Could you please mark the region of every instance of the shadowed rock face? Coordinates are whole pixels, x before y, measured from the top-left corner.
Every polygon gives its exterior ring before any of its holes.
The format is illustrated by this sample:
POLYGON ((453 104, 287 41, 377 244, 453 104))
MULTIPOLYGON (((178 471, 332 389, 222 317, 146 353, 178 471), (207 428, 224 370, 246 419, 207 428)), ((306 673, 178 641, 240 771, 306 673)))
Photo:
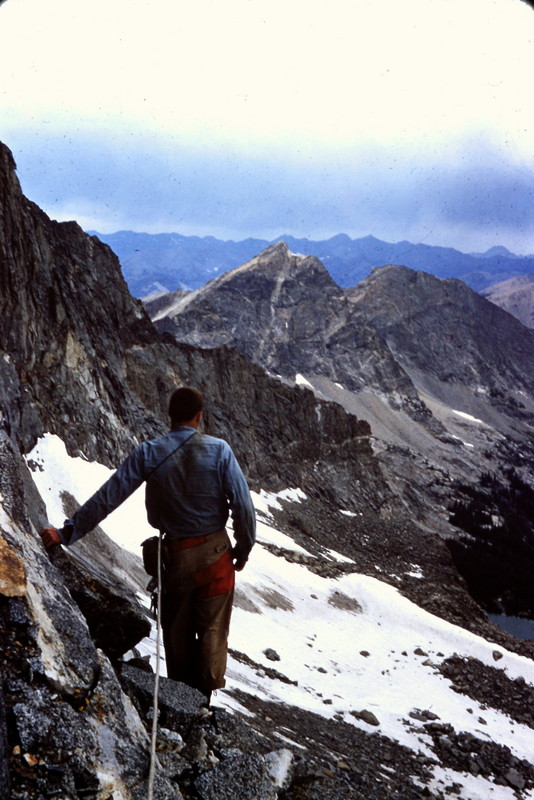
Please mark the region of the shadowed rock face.
POLYGON ((127 391, 123 362, 123 350, 133 343, 146 341, 153 330, 141 306, 129 296, 116 259, 107 246, 84 234, 76 223, 55 223, 22 195, 10 151, 4 145, 0 149, 0 183, 2 215, 0 227, 0 341, 4 356, 0 363, 5 428, 27 450, 42 430, 68 429, 70 447, 82 447, 91 455, 104 452, 110 456, 126 445, 124 425, 147 431, 148 427, 127 391))

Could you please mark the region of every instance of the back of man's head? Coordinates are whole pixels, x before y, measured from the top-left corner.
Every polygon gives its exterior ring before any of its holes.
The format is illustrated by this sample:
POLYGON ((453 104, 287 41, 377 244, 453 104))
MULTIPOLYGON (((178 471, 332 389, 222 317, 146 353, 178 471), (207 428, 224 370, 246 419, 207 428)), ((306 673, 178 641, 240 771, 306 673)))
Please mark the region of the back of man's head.
POLYGON ((175 390, 171 396, 169 403, 169 414, 173 426, 190 422, 195 417, 198 412, 203 410, 204 403, 202 394, 196 389, 191 387, 181 387, 175 390))

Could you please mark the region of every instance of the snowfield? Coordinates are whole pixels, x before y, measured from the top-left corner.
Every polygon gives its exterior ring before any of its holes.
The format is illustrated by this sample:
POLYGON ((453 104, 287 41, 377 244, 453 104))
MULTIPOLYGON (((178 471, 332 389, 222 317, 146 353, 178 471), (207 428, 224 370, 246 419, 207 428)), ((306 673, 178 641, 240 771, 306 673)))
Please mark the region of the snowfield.
MULTIPOLYGON (((408 600, 389 584, 355 572, 335 579, 320 577, 304 565, 269 552, 269 544, 308 558, 314 557, 275 528, 270 512, 281 498, 291 502, 305 502, 305 495, 295 487, 277 495, 264 492, 253 495, 258 515, 258 540, 245 571, 237 574, 236 598, 230 637, 231 650, 247 655, 259 668, 229 657, 226 689, 217 693, 216 704, 232 711, 249 714, 232 695, 234 688, 268 701, 293 705, 326 717, 340 719, 369 732, 378 731, 413 750, 434 756, 424 725, 408 715, 417 709, 429 710, 443 722, 483 739, 506 745, 518 759, 531 759, 534 748, 534 731, 496 710, 478 705, 475 700, 451 690, 451 683, 435 667, 449 656, 473 657, 492 667, 503 670, 512 679, 521 676, 534 687, 534 663, 428 613, 408 600), (350 712, 371 711, 380 723, 378 728, 353 716, 350 712), (267 675, 267 669, 284 675, 289 682, 267 675)), ((67 490, 82 504, 112 472, 99 464, 68 456, 61 439, 46 434, 27 457, 37 487, 46 502, 49 523, 61 527, 65 517, 60 492, 67 490)), ((155 531, 145 522, 144 493, 141 488, 100 526, 117 543, 140 556, 140 542, 155 531)), ((466 800, 515 800, 513 788, 496 785, 483 778, 435 768, 436 786, 454 782, 463 786, 460 796, 466 800)), ((155 633, 138 647, 155 661, 155 633)), ((350 560, 330 550, 326 558, 346 564, 350 560)), ((534 792, 522 792, 522 798, 534 798, 534 792)))

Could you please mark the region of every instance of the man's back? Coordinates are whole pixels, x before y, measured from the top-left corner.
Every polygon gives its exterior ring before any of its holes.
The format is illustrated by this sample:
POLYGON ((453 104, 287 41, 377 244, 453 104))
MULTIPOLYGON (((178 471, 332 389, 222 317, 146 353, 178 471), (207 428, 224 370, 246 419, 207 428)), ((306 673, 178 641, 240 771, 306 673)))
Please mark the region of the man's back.
POLYGON ((166 532, 169 537, 176 537, 209 534, 224 527, 228 518, 228 500, 240 493, 240 475, 230 447, 225 441, 208 435, 193 432, 190 428, 181 427, 146 445, 146 458, 149 471, 153 462, 164 461, 147 480, 146 503, 148 518, 151 525, 166 532))

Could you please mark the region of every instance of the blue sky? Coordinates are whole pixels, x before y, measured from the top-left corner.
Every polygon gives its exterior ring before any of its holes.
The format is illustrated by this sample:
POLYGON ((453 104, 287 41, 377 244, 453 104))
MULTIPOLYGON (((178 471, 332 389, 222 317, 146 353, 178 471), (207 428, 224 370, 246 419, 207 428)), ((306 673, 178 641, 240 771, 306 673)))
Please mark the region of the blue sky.
POLYGON ((273 237, 286 233, 318 239, 344 232, 354 237, 370 234, 391 241, 406 239, 474 251, 502 243, 517 253, 534 253, 534 146, 531 133, 534 120, 534 11, 521 0, 334 0, 195 0, 93 0, 92 4, 60 0, 8 0, 0 8, 0 138, 13 150, 24 192, 56 220, 77 219, 83 227, 108 232, 123 229, 218 236, 222 238, 273 237))

